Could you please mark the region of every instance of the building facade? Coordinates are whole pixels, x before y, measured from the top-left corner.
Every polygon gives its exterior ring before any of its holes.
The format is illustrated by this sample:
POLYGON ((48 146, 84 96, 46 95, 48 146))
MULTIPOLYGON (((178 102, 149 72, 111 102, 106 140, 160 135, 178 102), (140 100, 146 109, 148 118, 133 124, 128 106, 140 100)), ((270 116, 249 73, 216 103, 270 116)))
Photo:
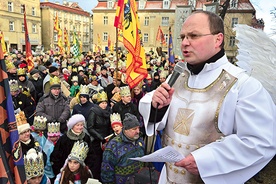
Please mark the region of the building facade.
POLYGON ((78 39, 81 45, 83 52, 87 52, 92 50, 92 46, 93 40, 92 36, 93 32, 92 23, 92 17, 90 13, 85 11, 79 7, 77 3, 74 3, 63 1, 63 4, 59 4, 50 2, 41 2, 40 6, 41 10, 42 20, 41 18, 42 26, 42 43, 46 51, 47 50, 57 50, 57 44, 58 40, 57 31, 54 30, 54 24, 56 15, 58 16, 60 27, 63 33, 62 36, 63 44, 64 42, 64 29, 66 28, 68 34, 68 38, 72 46, 73 38, 73 34, 75 30, 78 39))
POLYGON ((0 29, 4 35, 4 40, 6 44, 7 51, 12 52, 16 50, 21 51, 25 51, 25 41, 24 20, 24 11, 23 6, 25 5, 26 14, 26 18, 28 29, 29 36, 32 49, 34 51, 37 46, 41 45, 41 23, 40 4, 40 0, 9 0, 5 1, 0 1, 0 29))
MULTIPOLYGON (((212 11, 220 14, 222 11, 222 7, 218 5, 223 5, 226 0, 151 0, 141 0, 137 1, 136 0, 138 12, 145 51, 147 52, 151 50, 151 48, 155 51, 155 47, 162 47, 162 51, 168 52, 169 31, 169 27, 171 27, 175 55, 182 57, 180 49, 181 40, 179 38, 182 23, 183 23, 189 14, 196 10, 203 10, 212 11), (158 42, 156 38, 159 26, 163 32, 167 45, 161 45, 159 40, 158 42)), ((116 30, 114 26, 114 19, 116 12, 117 4, 116 0, 99 0, 98 4, 93 10, 93 23, 94 27, 93 34, 94 46, 100 46, 103 51, 107 51, 108 39, 116 45, 116 30)), ((237 52, 237 48, 235 45, 235 32, 231 29, 237 24, 246 24, 252 26, 252 18, 255 13, 255 9, 249 0, 230 0, 230 4, 228 8, 224 19, 225 25, 225 48, 228 59, 234 62, 237 52)), ((118 43, 118 47, 122 47, 121 43, 118 43)))

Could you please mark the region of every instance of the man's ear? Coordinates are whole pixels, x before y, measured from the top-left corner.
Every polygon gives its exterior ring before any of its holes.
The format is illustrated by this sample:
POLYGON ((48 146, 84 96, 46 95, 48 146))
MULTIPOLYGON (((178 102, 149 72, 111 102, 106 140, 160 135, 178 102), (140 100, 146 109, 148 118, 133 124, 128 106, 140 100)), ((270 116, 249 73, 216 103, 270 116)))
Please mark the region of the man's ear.
POLYGON ((220 47, 223 42, 224 38, 224 37, 223 33, 218 33, 216 37, 216 47, 220 47))

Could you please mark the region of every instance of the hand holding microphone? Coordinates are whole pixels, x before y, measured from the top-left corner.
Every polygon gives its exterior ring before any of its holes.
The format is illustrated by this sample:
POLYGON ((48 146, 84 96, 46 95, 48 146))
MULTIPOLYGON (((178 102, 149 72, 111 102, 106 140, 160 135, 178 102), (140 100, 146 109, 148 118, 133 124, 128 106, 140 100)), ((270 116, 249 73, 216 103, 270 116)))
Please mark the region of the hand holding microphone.
POLYGON ((181 73, 183 72, 185 67, 185 63, 183 62, 178 62, 175 66, 172 74, 169 79, 168 83, 162 83, 156 90, 153 95, 152 102, 153 107, 160 109, 161 108, 167 106, 171 102, 171 98, 174 91, 174 89, 172 89, 172 87, 181 73))

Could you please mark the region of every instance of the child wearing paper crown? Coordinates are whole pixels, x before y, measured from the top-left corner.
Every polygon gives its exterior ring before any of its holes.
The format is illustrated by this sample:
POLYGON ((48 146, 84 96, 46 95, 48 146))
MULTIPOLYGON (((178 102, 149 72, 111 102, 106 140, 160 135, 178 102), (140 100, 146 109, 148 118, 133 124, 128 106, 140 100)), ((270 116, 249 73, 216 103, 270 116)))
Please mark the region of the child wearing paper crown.
POLYGON ((46 153, 47 157, 47 161, 45 164, 45 173, 47 177, 51 180, 51 183, 54 183, 55 175, 53 171, 52 166, 50 159, 50 156, 54 149, 54 147, 56 143, 60 137, 60 123, 56 122, 51 122, 53 123, 48 123, 48 131, 47 133, 48 137, 45 144, 43 148, 43 151, 46 153))
POLYGON ((72 85, 70 89, 70 95, 71 97, 75 97, 76 95, 79 91, 80 87, 78 83, 78 76, 73 76, 71 80, 72 81, 72 85))
POLYGON ((45 117, 41 116, 35 116, 34 119, 33 125, 31 127, 32 132, 31 133, 34 139, 39 143, 42 148, 43 148, 46 142, 46 137, 44 135, 44 131, 46 130, 47 120, 45 117))
POLYGON ((86 158, 89 150, 88 146, 86 142, 82 142, 76 141, 78 142, 75 142, 70 154, 65 162, 65 166, 61 169, 61 173, 58 174, 54 184, 66 183, 83 184, 87 182, 88 178, 92 178, 93 177, 91 172, 87 166, 85 165, 84 161, 86 158))

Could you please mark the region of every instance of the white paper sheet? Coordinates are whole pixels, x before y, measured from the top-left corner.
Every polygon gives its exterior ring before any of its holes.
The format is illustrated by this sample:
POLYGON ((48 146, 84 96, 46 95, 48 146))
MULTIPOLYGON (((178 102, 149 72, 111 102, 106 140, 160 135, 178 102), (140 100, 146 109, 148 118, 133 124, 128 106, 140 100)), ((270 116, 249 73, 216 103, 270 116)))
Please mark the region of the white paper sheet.
POLYGON ((171 146, 167 146, 154 152, 148 155, 143 156, 143 157, 130 158, 128 159, 144 162, 176 162, 181 160, 185 157, 183 155, 178 152, 173 148, 171 146))

